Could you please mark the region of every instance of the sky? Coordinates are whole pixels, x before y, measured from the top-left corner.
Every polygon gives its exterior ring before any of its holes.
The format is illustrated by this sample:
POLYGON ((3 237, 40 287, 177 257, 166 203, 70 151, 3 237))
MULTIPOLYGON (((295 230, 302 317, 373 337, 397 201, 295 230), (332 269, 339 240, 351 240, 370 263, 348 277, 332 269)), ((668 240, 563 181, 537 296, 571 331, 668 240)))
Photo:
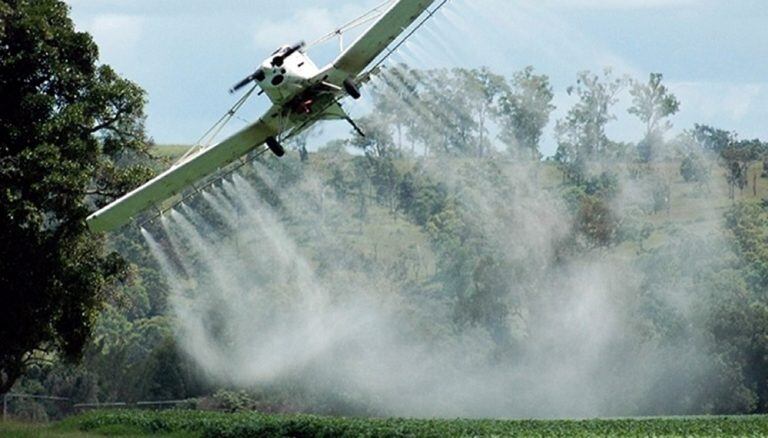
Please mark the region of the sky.
MULTIPOLYGON (((610 66, 615 75, 627 75, 642 80, 653 72, 664 73, 665 82, 683 104, 670 136, 701 122, 738 133, 741 138, 768 138, 768 8, 764 0, 449 0, 448 4, 390 60, 427 68, 487 66, 506 77, 529 65, 552 79, 557 109, 543 141, 543 153, 552 154, 557 147, 551 131, 556 119, 562 118, 575 100, 565 90, 576 81, 577 73, 584 70, 599 72, 610 66)), ((147 130, 158 144, 193 144, 238 99, 226 90, 253 71, 277 46, 302 40, 311 42, 379 4, 382 0, 307 0, 303 1, 247 0, 67 0, 76 28, 91 33, 100 48, 100 59, 148 92, 147 130)), ((626 92, 615 110, 619 117, 609 127, 609 136, 618 141, 636 141, 643 135, 640 123, 625 112, 631 101, 626 92)), ((238 129, 255 119, 269 104, 263 96, 249 104, 229 129, 238 129)), ((334 40, 309 52, 319 66, 333 59, 339 48, 334 40)), ((327 127, 315 143, 348 135, 349 129, 337 125, 327 127)), ((367 104, 356 102, 350 108, 353 117, 365 114, 367 104)))

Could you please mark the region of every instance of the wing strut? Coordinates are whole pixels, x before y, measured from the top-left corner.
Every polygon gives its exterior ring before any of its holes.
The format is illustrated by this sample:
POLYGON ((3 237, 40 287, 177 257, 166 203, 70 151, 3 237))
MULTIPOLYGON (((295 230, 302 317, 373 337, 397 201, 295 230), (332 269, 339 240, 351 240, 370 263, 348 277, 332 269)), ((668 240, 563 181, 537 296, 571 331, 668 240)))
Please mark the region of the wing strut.
POLYGON ((407 34, 397 43, 392 48, 387 48, 384 56, 382 57, 365 72, 359 76, 359 81, 363 82, 367 81, 368 77, 396 52, 413 34, 426 24, 428 20, 434 16, 449 0, 442 0, 436 7, 431 10, 427 10, 427 15, 407 34))
POLYGON ((207 131, 203 135, 197 142, 178 159, 174 166, 176 166, 180 164, 195 153, 209 147, 224 128, 244 105, 255 91, 258 85, 254 85, 251 89, 236 102, 229 111, 228 111, 207 131))
POLYGON ((387 0, 373 8, 364 14, 349 22, 341 26, 332 32, 325 35, 307 46, 309 48, 322 44, 336 37, 339 37, 341 50, 343 53, 343 34, 355 28, 362 26, 375 20, 385 11, 385 7, 391 4, 395 0, 387 0))

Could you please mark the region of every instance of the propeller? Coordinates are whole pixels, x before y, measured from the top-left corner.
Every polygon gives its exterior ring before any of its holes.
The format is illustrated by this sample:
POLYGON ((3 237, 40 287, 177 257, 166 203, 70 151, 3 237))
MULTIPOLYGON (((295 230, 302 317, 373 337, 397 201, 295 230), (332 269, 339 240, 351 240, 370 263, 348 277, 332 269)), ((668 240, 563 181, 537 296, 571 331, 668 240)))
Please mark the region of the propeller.
MULTIPOLYGON (((306 45, 304 41, 301 41, 291 46, 280 49, 271 61, 271 65, 278 68, 283 66, 285 59, 292 55, 294 53, 303 49, 306 45)), ((252 74, 243 79, 230 89, 230 93, 233 94, 251 83, 255 81, 261 82, 266 78, 266 74, 260 67, 252 74)))
POLYGON ((245 78, 239 82, 230 89, 230 93, 233 94, 249 84, 254 81, 258 81, 260 82, 264 80, 266 76, 262 69, 257 69, 254 73, 245 78))
POLYGON ((271 61, 273 67, 282 67, 286 58, 290 57, 294 53, 303 49, 306 45, 304 41, 301 41, 289 47, 280 53, 273 57, 272 62, 271 61))

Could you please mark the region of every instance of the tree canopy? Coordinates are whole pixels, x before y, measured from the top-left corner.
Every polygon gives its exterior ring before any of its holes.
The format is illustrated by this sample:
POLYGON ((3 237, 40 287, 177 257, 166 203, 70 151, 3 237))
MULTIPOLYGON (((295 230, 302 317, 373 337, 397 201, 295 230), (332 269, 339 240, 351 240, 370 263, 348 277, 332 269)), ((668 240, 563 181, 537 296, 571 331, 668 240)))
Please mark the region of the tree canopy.
POLYGON ((108 66, 98 64, 98 49, 89 35, 75 30, 66 4, 58 0, 0 0, 0 197, 0 340, 0 393, 6 392, 30 363, 58 352, 69 359, 79 357, 89 336, 93 322, 110 285, 124 273, 124 264, 117 254, 106 254, 104 240, 87 232, 85 219, 91 210, 150 175, 152 170, 141 162, 149 154, 143 126, 145 94, 138 86, 122 78, 108 66))

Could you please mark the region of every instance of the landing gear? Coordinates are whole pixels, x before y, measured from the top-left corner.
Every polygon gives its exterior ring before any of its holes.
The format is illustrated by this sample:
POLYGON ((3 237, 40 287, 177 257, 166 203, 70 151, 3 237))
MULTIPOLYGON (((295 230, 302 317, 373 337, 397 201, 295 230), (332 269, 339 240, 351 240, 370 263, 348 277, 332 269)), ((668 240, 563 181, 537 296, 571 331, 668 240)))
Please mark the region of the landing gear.
POLYGON ((278 157, 283 157, 285 154, 285 150, 283 146, 273 137, 269 137, 266 139, 266 143, 271 152, 278 157))
POLYGON ((361 97, 361 93, 358 87, 355 83, 351 77, 344 80, 343 85, 344 89, 349 96, 356 100, 361 97))

